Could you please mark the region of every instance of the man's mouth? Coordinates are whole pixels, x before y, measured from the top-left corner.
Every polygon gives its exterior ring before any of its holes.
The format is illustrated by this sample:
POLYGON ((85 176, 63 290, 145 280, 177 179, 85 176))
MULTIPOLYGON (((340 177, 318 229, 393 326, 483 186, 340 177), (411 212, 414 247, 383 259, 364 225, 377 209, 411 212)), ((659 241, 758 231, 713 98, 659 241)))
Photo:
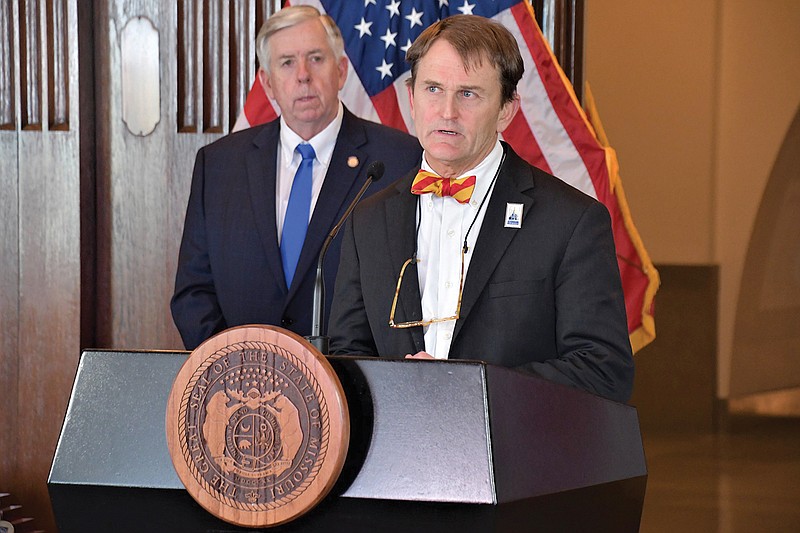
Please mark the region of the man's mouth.
POLYGON ((434 130, 436 133, 453 136, 458 135, 458 133, 452 130, 438 129, 439 130, 434 130))

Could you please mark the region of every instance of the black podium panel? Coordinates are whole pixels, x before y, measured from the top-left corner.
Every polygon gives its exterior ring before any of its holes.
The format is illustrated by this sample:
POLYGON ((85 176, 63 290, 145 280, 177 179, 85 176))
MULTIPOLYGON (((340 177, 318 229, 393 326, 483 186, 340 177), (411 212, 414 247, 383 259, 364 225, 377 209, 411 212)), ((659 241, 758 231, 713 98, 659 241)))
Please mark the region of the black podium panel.
MULTIPOLYGON (((452 503, 394 501, 354 498, 328 498, 307 515, 285 525, 263 530, 272 533, 417 533, 510 533, 540 531, 550 533, 630 533, 638 532, 646 477, 632 479, 497 505, 452 503)), ((49 490, 60 533, 216 533, 257 531, 226 523, 205 511, 185 491, 158 489, 86 486, 50 485, 49 490)))
POLYGON ((485 368, 489 403, 493 465, 498 502, 506 502, 646 475, 646 467, 636 409, 568 387, 488 364, 485 368))
MULTIPOLYGON (((646 482, 646 468, 636 409, 515 371, 478 362, 401 360, 349 357, 329 357, 347 395, 351 421, 351 441, 344 469, 331 496, 302 519, 274 531, 293 531, 296 524, 332 523, 342 521, 353 532, 377 519, 382 531, 390 531, 386 517, 399 524, 418 519, 443 531, 516 531, 512 522, 522 515, 565 525, 578 520, 575 505, 597 507, 596 514, 606 516, 611 531, 637 531, 646 482)), ((57 522, 66 531, 80 529, 82 501, 97 508, 88 514, 100 517, 115 510, 121 517, 138 507, 170 505, 171 516, 187 514, 183 522, 197 525, 194 529, 176 529, 169 516, 150 516, 152 531, 239 531, 201 510, 186 493, 172 467, 165 438, 165 406, 174 379, 188 352, 85 351, 82 356, 48 482, 57 522)))

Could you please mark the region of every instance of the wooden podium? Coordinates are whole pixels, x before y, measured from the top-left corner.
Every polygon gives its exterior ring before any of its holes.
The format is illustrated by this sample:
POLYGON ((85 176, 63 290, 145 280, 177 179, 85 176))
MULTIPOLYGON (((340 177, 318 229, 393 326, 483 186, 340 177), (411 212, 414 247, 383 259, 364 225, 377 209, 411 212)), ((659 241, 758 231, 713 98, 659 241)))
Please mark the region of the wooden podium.
MULTIPOLYGON (((646 484, 647 474, 636 409, 525 374, 479 362, 396 360, 331 356, 329 360, 342 383, 350 409, 351 437, 344 469, 331 495, 305 516, 270 530, 278 532, 301 531, 461 532, 508 531, 638 531, 646 484)), ((165 442, 164 413, 172 381, 189 353, 183 352, 89 351, 82 355, 48 481, 53 509, 60 531, 152 531, 156 532, 247 531, 215 518, 190 499, 173 469, 165 442)))

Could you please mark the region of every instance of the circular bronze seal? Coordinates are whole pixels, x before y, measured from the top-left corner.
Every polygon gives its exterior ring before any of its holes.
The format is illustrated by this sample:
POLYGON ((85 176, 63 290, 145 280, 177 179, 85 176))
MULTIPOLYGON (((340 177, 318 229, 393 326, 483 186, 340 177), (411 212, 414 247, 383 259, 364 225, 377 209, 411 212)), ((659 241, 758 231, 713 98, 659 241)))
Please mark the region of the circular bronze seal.
POLYGON ((208 340, 192 352, 175 379, 168 401, 166 419, 167 442, 174 467, 185 488, 201 506, 219 518, 238 525, 253 527, 274 526, 294 519, 314 507, 330 490, 341 472, 349 443, 349 419, 345 396, 338 378, 327 360, 308 342, 294 333, 271 326, 243 326, 227 330, 208 340))

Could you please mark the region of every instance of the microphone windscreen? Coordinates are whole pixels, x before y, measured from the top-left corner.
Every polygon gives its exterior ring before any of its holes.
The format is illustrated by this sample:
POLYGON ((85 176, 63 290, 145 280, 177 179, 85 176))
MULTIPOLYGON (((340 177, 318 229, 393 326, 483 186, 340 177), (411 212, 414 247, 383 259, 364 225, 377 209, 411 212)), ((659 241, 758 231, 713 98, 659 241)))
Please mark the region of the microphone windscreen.
POLYGON ((381 161, 374 161, 367 167, 367 176, 372 178, 372 182, 377 181, 383 176, 385 169, 385 164, 381 161))

